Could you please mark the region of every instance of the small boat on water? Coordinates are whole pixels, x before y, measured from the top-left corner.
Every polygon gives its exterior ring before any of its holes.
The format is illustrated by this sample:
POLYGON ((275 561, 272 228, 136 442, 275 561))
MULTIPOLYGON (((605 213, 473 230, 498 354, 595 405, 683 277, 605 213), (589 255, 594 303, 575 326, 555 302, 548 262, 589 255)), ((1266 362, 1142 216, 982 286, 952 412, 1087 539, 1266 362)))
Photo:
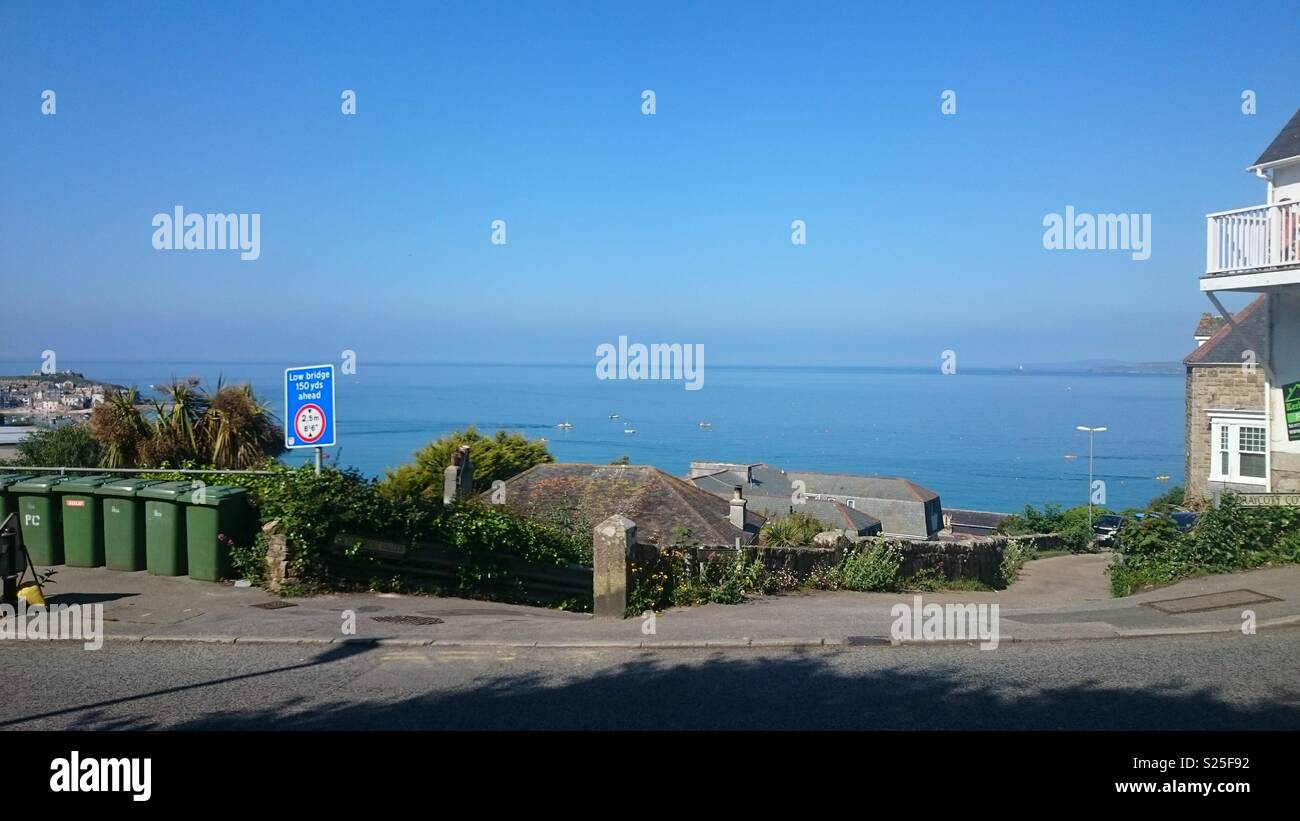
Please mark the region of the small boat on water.
POLYGON ((563 422, 556 425, 557 428, 567 430, 572 428, 574 426, 570 423, 566 422, 563 422))
POLYGON ((624 428, 623 433, 626 434, 634 434, 638 431, 632 428, 624 428))
POLYGON ((1075 459, 1078 457, 1074 454, 1068 453, 1064 455, 1064 459, 1071 460, 1075 459))
POLYGON ((712 428, 712 423, 708 421, 701 421, 698 423, 698 427, 703 428, 712 428))
POLYGON ((608 418, 611 420, 619 420, 620 418, 619 414, 610 414, 608 418))

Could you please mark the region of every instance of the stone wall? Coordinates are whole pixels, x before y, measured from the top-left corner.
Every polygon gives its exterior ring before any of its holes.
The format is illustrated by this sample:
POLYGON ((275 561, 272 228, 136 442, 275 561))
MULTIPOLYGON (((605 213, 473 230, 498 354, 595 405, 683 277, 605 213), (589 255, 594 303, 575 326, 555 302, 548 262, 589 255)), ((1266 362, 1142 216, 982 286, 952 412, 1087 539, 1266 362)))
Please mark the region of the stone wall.
POLYGON ((1186 380, 1185 463, 1185 479, 1184 486, 1187 498, 1208 499, 1211 495, 1209 479, 1211 469, 1212 449, 1210 420, 1206 411, 1211 408, 1261 408, 1264 402, 1265 375, 1262 366, 1248 371, 1237 365, 1201 365, 1188 367, 1186 380))
POLYGON ((1271 468, 1272 491, 1290 493, 1300 492, 1300 454, 1295 454, 1272 450, 1270 454, 1271 468))
MULTIPOLYGON (((904 557, 899 572, 904 579, 922 571, 937 570, 948 580, 973 579, 995 586, 999 580, 999 570, 1008 537, 999 536, 952 542, 912 540, 887 538, 887 542, 898 547, 904 557)), ((787 570, 803 577, 818 567, 832 566, 842 559, 845 546, 836 547, 741 547, 748 559, 758 557, 769 571, 787 570)), ((694 562, 733 559, 736 554, 736 547, 695 546, 681 549, 694 562)), ((633 561, 644 566, 651 565, 658 554, 659 546, 651 544, 637 544, 633 551, 633 561)), ((1050 542, 1055 536, 1021 538, 1030 542, 1039 537, 1050 542)), ((862 540, 859 544, 869 548, 873 540, 862 540)))
POLYGON ((1000 582, 1000 566, 1008 539, 1002 536, 959 542, 890 540, 899 545, 903 554, 903 561, 899 570, 900 577, 909 578, 923 571, 937 571, 948 580, 977 580, 994 587, 1000 582))

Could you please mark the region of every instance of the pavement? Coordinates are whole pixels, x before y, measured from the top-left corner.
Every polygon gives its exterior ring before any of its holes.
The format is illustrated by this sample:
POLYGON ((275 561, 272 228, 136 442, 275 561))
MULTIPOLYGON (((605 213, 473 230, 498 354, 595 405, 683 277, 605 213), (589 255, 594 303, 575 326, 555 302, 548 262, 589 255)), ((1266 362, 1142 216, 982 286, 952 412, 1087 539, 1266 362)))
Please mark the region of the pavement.
MULTIPOLYGON (((103 569, 58 567, 45 589, 49 603, 103 604, 106 639, 111 642, 253 644, 365 644, 446 647, 694 649, 704 648, 852 646, 891 643, 892 608, 898 603, 913 605, 914 594, 820 591, 763 597, 740 604, 671 609, 650 618, 599 619, 590 615, 468 599, 372 593, 280 599, 259 589, 103 569)), ((923 604, 998 604, 1000 643, 1128 638, 1206 633, 1241 633, 1245 610, 1253 611, 1256 630, 1300 625, 1300 566, 1284 566, 1194 579, 1119 600, 1111 597, 1104 572, 1109 554, 1054 557, 1028 562, 1015 584, 1003 591, 922 594, 923 604)))

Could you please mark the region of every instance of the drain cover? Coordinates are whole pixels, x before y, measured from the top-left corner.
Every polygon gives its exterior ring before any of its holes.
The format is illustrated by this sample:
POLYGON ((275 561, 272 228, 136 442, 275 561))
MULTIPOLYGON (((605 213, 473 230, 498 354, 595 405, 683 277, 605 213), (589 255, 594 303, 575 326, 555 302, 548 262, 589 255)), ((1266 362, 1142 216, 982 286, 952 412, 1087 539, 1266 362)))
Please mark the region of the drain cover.
POLYGON ((373 621, 394 624, 417 625, 432 625, 444 623, 443 620, 435 617, 415 615, 392 615, 388 616, 382 616, 372 617, 373 621))
POLYGON ((890 639, 884 637, 868 636, 847 636, 844 643, 848 646, 863 646, 886 645, 891 644, 890 639))
POLYGON ((250 605, 252 607, 268 610, 275 610, 298 606, 295 604, 278 600, 272 601, 250 605))
POLYGON ((1275 597, 1253 591, 1242 589, 1175 599, 1147 602, 1143 604, 1168 614, 1178 614, 1199 612, 1236 607, 1252 604, 1282 600, 1275 597))

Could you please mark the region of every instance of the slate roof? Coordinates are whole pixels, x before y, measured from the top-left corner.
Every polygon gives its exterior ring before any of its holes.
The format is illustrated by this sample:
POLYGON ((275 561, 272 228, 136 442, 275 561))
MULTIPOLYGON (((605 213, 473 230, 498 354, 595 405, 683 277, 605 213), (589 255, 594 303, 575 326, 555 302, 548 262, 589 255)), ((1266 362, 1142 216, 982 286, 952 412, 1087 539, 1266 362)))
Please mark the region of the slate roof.
POLYGON ((1002 521, 1007 518, 1009 514, 959 509, 945 508, 943 513, 948 517, 954 532, 961 528, 967 528, 975 530, 995 530, 1002 521))
MULTIPOLYGON (((723 498, 651 466, 549 463, 535 466, 505 482, 506 506, 526 516, 550 516, 564 514, 593 527, 613 515, 622 514, 637 524, 637 540, 643 543, 667 543, 675 541, 678 528, 689 528, 691 540, 705 544, 732 545, 738 536, 743 544, 753 543, 766 518, 747 507, 744 530, 738 529, 729 522, 730 492, 723 498)), ((490 501, 492 490, 479 495, 485 501, 490 501)))
POLYGON ((786 475, 792 480, 803 479, 807 484, 808 492, 812 493, 917 502, 927 502, 938 498, 938 494, 905 478, 880 476, 828 473, 811 471, 787 471, 786 475))
POLYGON ((738 483, 744 486, 746 496, 765 495, 790 497, 793 481, 803 479, 807 485, 807 493, 812 493, 905 501, 925 502, 938 498, 938 494, 905 478, 867 475, 830 473, 811 471, 786 471, 764 463, 727 469, 691 479, 697 486, 714 493, 726 493, 729 497, 732 487, 738 483), (746 485, 744 470, 748 468, 753 479, 746 485))
POLYGON ((1295 157, 1300 156, 1300 110, 1298 110, 1283 128, 1268 147, 1251 168, 1295 157))
POLYGON ((1207 312, 1202 314, 1195 331, 1194 338, 1200 339, 1211 337, 1222 327, 1227 323, 1225 318, 1221 316, 1214 316, 1207 312))
MULTIPOLYGON (((770 519, 786 516, 793 512, 801 512, 813 517, 829 529, 849 529, 864 535, 878 531, 882 527, 880 520, 861 510, 851 508, 841 502, 830 500, 807 499, 799 505, 793 504, 792 493, 781 495, 753 493, 746 489, 744 495, 748 503, 747 510, 753 510, 770 519)), ((727 492, 729 497, 732 488, 728 485, 727 492)), ((716 486, 710 483, 704 486, 711 488, 716 486)))
POLYGON ((688 480, 709 491, 719 493, 724 491, 729 497, 735 485, 742 485, 746 496, 753 494, 789 497, 791 492, 791 481, 782 470, 764 463, 738 464, 688 480))
POLYGON ((1268 295, 1260 295, 1234 316, 1238 330, 1225 322, 1209 339, 1184 359, 1184 364, 1188 366, 1227 364, 1239 366, 1243 363, 1242 354, 1247 350, 1256 351, 1256 360, 1261 362, 1268 343, 1268 295))

